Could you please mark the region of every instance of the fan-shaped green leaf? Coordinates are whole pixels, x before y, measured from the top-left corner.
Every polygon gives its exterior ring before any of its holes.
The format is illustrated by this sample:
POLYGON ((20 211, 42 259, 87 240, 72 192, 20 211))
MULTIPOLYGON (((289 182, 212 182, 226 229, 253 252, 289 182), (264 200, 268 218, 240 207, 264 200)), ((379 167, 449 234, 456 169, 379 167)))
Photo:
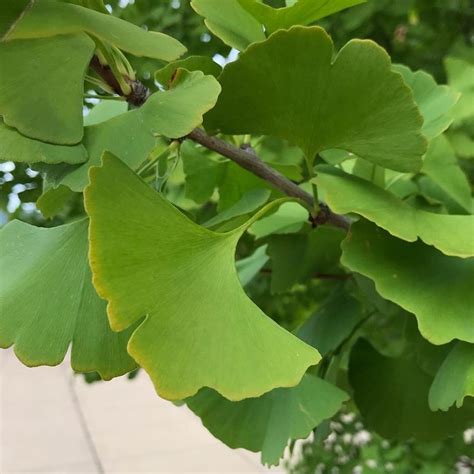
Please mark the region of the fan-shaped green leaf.
POLYGON ((474 258, 466 259, 445 256, 435 249, 420 242, 408 243, 391 236, 367 221, 361 221, 352 225, 350 233, 342 245, 343 251, 341 262, 348 268, 373 280, 380 295, 402 307, 416 316, 421 334, 433 344, 444 344, 456 339, 474 343, 474 315, 471 309, 474 307, 474 258))
POLYGON ((64 145, 56 145, 29 138, 21 134, 16 130, 4 124, 0 117, 0 160, 9 161, 31 163, 41 162, 51 164, 64 163, 73 164, 84 163, 87 159, 87 152, 82 144, 68 146, 64 145))
POLYGON ((236 61, 225 68, 220 78, 223 89, 216 106, 208 115, 207 125, 212 129, 231 134, 244 134, 248 133, 277 136, 299 146, 311 160, 317 153, 330 149, 344 149, 376 164, 399 171, 419 171, 422 163, 421 157, 426 152, 426 142, 421 133, 422 118, 413 99, 412 93, 399 74, 392 71, 389 57, 384 50, 371 41, 354 40, 348 43, 333 60, 333 43, 325 31, 318 27, 295 27, 287 31, 277 31, 266 41, 250 46, 236 61))
POLYGON ((448 410, 455 402, 457 407, 462 407, 465 397, 474 397, 474 344, 469 344, 462 342, 458 342, 448 355, 438 371, 429 392, 429 403, 432 410, 448 410))
POLYGON ((112 329, 123 330, 145 316, 145 320, 133 334, 128 346, 129 352, 151 377, 160 396, 169 399, 182 399, 195 394, 202 387, 211 387, 232 401, 260 395, 276 387, 297 385, 309 366, 316 364, 320 358, 317 352, 293 336, 267 317, 245 294, 239 282, 235 268, 234 255, 237 241, 248 225, 224 234, 214 233, 190 221, 161 196, 150 188, 117 158, 105 154, 102 167, 91 169, 91 183, 85 190, 87 212, 91 218, 90 240, 91 246, 90 259, 94 274, 94 283, 99 294, 109 301, 108 312, 112 329))
POLYGON ((141 107, 95 125, 85 127, 83 143, 89 154, 89 160, 85 163, 78 167, 67 167, 61 170, 49 169, 51 176, 56 175, 54 180, 56 184, 64 184, 74 191, 82 191, 88 182, 88 171, 91 166, 99 166, 103 151, 108 151, 114 154, 127 164, 130 168, 135 169, 145 161, 157 142, 157 135, 164 135, 171 138, 178 138, 186 135, 202 123, 203 114, 215 105, 220 89, 218 82, 211 76, 205 76, 200 72, 188 73, 184 71, 179 81, 175 83, 175 88, 163 92, 159 91, 151 95, 145 104, 141 107))
POLYGON ((2 310, 0 320, 0 347, 6 348, 14 344, 15 354, 27 366, 56 365, 62 361, 72 342, 71 364, 74 370, 81 372, 98 371, 105 380, 121 375, 134 369, 136 365, 125 350, 131 330, 118 334, 113 333, 108 326, 105 302, 98 297, 93 287, 87 257, 88 246, 87 239, 88 220, 84 220, 49 229, 35 227, 18 221, 11 222, 0 231, 0 245, 2 249, 0 256, 0 300, 2 310))
POLYGON ((432 381, 432 377, 419 368, 413 358, 405 357, 394 358, 382 356, 366 340, 359 340, 352 350, 349 365, 349 379, 354 392, 354 399, 367 427, 374 430, 385 438, 400 440, 413 438, 426 441, 446 438, 452 433, 467 428, 474 419, 474 409, 453 409, 447 413, 432 412, 428 405, 428 392, 432 381))
POLYGON ((205 23, 209 30, 227 44, 239 50, 243 50, 250 44, 254 42, 263 41, 265 37, 262 26, 258 21, 239 4, 238 0, 227 0, 223 2, 222 0, 191 0, 191 6, 197 13, 205 18, 205 23))
POLYGON ((147 31, 133 24, 110 15, 76 5, 55 0, 36 0, 6 36, 3 41, 9 41, 17 39, 24 39, 41 38, 62 35, 75 34, 85 32, 97 37, 115 46, 136 56, 142 56, 171 61, 185 53, 186 49, 180 42, 169 36, 161 33, 147 31))
POLYGON ((243 448, 257 452, 262 451, 262 463, 272 465, 278 463, 289 440, 306 438, 317 425, 336 414, 348 397, 343 391, 321 379, 307 373, 297 387, 276 389, 258 398, 249 399, 238 402, 230 402, 212 390, 204 389, 186 402, 190 409, 200 417, 205 427, 216 437, 232 448, 243 448))
POLYGON ((308 25, 318 20, 342 10, 358 4, 364 3, 367 0, 299 0, 292 5, 282 8, 274 8, 266 4, 259 0, 239 0, 239 3, 261 23, 263 24, 267 32, 272 33, 279 29, 287 29, 295 25, 308 25))
POLYGON ((43 192, 36 202, 36 206, 45 218, 51 218, 59 214, 64 209, 65 205, 73 199, 77 194, 67 187, 60 184, 58 187, 51 186, 43 191, 43 192))
POLYGON ((296 25, 307 25, 327 16, 354 5, 362 3, 367 0, 305 0, 299 0, 292 5, 284 8, 274 8, 258 0, 193 0, 191 4, 195 11, 205 18, 205 22, 209 30, 230 46, 242 51, 252 43, 266 40, 265 32, 272 33, 279 29, 286 29, 296 25))
POLYGON ((325 166, 319 166, 316 182, 324 192, 324 199, 334 212, 344 214, 353 212, 363 216, 389 232, 393 235, 409 242, 414 242, 419 238, 429 245, 433 245, 447 255, 456 256, 464 258, 474 256, 474 216, 443 215, 427 212, 413 207, 403 201, 393 194, 363 179, 353 176, 333 167, 325 166))
POLYGON ((459 99, 460 94, 444 85, 438 85, 431 75, 423 71, 419 71, 413 72, 410 68, 400 65, 394 65, 393 69, 401 74, 406 82, 412 90, 417 104, 424 119, 423 129, 423 133, 429 140, 439 135, 449 127, 453 120, 452 116, 450 112, 459 99))
POLYGON ((461 168, 453 150, 449 142, 446 137, 443 135, 431 141, 426 155, 423 164, 422 172, 427 175, 452 198, 469 213, 473 213, 473 205, 471 193, 471 187, 468 178, 461 168))
POLYGON ((76 144, 81 141, 83 134, 83 123, 82 108, 84 87, 83 83, 85 74, 95 47, 93 41, 85 35, 64 35, 41 39, 12 41, 0 44, 0 112, 6 124, 17 129, 26 136, 47 142, 68 145, 76 144))

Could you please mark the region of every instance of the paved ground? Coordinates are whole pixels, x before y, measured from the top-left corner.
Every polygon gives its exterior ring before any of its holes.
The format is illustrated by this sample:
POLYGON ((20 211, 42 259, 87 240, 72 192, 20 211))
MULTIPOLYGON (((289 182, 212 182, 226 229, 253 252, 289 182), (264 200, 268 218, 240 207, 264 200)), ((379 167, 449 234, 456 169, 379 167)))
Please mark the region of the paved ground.
MULTIPOLYGON (((213 438, 201 424, 199 419, 184 407, 178 407, 157 397, 147 376, 143 372, 133 381, 120 378, 107 383, 85 384, 82 377, 74 376, 65 364, 55 368, 44 367, 29 370, 18 362, 11 351, 1 350, 0 355, 0 474, 41 472, 46 473, 188 473, 196 472, 217 473, 261 473, 270 471, 260 465, 258 455, 242 450, 232 450, 213 438)), ((275 468, 272 472, 284 472, 275 468)))

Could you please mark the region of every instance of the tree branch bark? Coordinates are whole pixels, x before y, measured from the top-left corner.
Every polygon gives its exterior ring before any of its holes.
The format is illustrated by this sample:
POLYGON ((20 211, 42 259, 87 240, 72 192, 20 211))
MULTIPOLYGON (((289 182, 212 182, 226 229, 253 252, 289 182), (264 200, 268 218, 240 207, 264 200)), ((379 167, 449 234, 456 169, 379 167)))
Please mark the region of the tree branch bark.
MULTIPOLYGON (((186 138, 196 142, 207 148, 216 152, 230 159, 243 168, 264 180, 268 182, 288 196, 297 198, 301 200, 311 207, 315 204, 312 195, 303 190, 296 184, 263 162, 251 148, 238 148, 214 136, 209 136, 201 129, 197 128, 190 133, 186 138)), ((321 225, 327 222, 348 231, 350 224, 348 220, 342 216, 335 214, 324 204, 320 204, 320 213, 316 216, 312 216, 312 222, 317 225, 321 225)))
MULTIPOLYGON (((310 207, 314 206, 313 196, 302 189, 297 185, 261 160, 252 148, 238 148, 214 136, 207 135, 204 130, 197 128, 182 139, 189 139, 230 159, 243 168, 271 184, 286 195, 300 199, 310 207)), ((350 227, 350 221, 343 216, 333 213, 324 203, 320 203, 319 213, 315 216, 309 215, 314 226, 321 225, 328 223, 347 231, 350 227)), ((119 95, 123 95, 119 85, 110 68, 101 64, 98 58, 94 56, 89 66, 119 95)), ((131 81, 132 91, 126 98, 127 102, 137 107, 143 105, 149 96, 149 90, 140 81, 131 81)))

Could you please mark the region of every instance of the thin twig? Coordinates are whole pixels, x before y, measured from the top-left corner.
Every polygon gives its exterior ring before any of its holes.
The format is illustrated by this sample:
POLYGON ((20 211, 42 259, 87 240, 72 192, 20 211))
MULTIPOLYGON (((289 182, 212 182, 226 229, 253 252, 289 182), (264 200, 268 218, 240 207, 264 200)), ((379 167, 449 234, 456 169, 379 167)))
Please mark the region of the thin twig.
MULTIPOLYGON (((214 136, 209 136, 201 129, 197 128, 190 133, 186 138, 196 142, 207 148, 216 152, 230 159, 243 168, 271 184, 286 195, 300 199, 304 202, 311 208, 314 202, 312 195, 308 193, 284 176, 261 160, 252 148, 238 148, 214 136)), ((313 223, 319 225, 330 223, 345 230, 349 230, 350 222, 342 216, 335 214, 325 205, 321 203, 321 208, 319 214, 312 219, 313 223)))

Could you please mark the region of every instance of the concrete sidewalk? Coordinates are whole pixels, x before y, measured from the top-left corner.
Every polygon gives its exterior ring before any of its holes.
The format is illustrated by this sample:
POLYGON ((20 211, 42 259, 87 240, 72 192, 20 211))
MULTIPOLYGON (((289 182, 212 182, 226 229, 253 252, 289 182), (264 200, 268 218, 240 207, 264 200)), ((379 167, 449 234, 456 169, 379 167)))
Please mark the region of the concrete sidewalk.
POLYGON ((232 450, 213 438, 202 425, 199 419, 185 407, 179 407, 158 398, 148 377, 142 371, 133 382, 122 377, 106 383, 86 384, 81 376, 74 376, 66 364, 53 368, 45 367, 29 369, 20 364, 11 350, 1 350, 0 355, 0 472, 4 474, 20 472, 25 473, 41 472, 46 473, 191 473, 195 472, 216 473, 246 473, 285 472, 281 469, 266 469, 259 464, 259 455, 242 450, 232 450))

